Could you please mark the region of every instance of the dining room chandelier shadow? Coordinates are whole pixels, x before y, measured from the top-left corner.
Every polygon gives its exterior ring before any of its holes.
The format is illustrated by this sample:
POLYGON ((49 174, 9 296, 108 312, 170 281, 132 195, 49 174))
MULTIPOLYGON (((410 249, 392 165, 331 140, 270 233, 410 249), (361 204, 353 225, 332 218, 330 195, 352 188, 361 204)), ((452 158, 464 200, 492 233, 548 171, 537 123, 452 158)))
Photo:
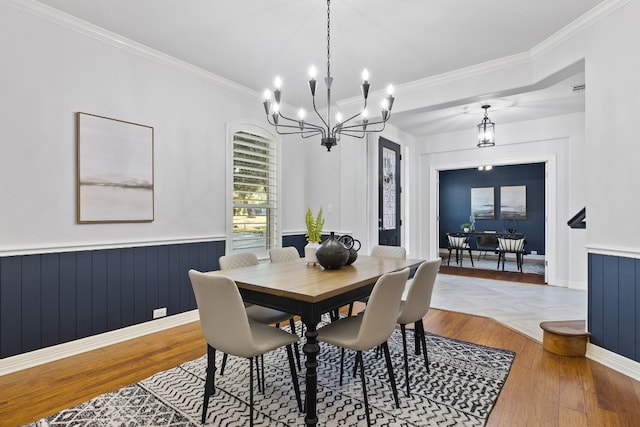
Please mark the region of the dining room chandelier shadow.
POLYGON ((488 110, 490 107, 490 105, 484 105, 481 107, 485 110, 484 117, 480 124, 477 125, 478 133, 478 143, 477 145, 479 148, 495 146, 495 124, 489 119, 488 114, 488 110))
POLYGON ((321 135, 321 144, 329 151, 336 145, 342 135, 358 138, 363 138, 367 133, 384 131, 386 122, 391 118, 391 111, 394 101, 392 84, 387 87, 387 95, 382 101, 380 117, 370 121, 368 115, 367 104, 370 87, 368 70, 365 68, 362 73, 362 81, 361 88, 364 104, 361 111, 346 119, 338 112, 335 117, 335 123, 331 119, 331 88, 333 79, 331 75, 330 26, 330 0, 327 0, 327 68, 325 80, 327 99, 326 117, 319 112, 316 106, 316 91, 317 83, 316 78, 317 70, 313 65, 309 72, 310 77, 308 84, 311 93, 313 109, 321 123, 313 123, 305 120, 306 114, 305 109, 300 109, 296 119, 283 115, 281 109, 282 92, 281 88, 282 82, 279 76, 275 78, 273 94, 267 89, 264 93, 264 107, 268 122, 275 127, 276 132, 283 135, 296 134, 306 138, 321 135))

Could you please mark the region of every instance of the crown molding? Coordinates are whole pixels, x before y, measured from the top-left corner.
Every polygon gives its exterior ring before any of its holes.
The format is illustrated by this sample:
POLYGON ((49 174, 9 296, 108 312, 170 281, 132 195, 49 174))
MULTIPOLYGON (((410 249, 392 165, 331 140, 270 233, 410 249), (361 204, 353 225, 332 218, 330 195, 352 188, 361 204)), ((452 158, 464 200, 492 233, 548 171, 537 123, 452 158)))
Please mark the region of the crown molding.
MULTIPOLYGON (((592 9, 555 33, 528 51, 470 66, 433 76, 398 85, 395 87, 396 94, 409 93, 414 93, 423 89, 439 85, 450 83, 491 72, 499 71, 516 66, 530 63, 580 33, 628 3, 631 0, 607 0, 592 9)), ((342 108, 350 107, 361 103, 361 97, 355 96, 336 103, 342 108)), ((370 93, 370 98, 381 99, 385 95, 381 89, 370 93)))
POLYGON ((217 85, 235 92, 247 97, 261 99, 261 94, 244 86, 186 62, 114 33, 66 13, 33 0, 0 0, 4 4, 78 33, 160 64, 168 66, 178 70, 186 72, 200 79, 212 82, 217 85))
POLYGON ((577 35, 628 3, 631 0, 608 0, 601 3, 561 29, 557 32, 540 43, 528 51, 532 59, 538 58, 563 43, 577 35))

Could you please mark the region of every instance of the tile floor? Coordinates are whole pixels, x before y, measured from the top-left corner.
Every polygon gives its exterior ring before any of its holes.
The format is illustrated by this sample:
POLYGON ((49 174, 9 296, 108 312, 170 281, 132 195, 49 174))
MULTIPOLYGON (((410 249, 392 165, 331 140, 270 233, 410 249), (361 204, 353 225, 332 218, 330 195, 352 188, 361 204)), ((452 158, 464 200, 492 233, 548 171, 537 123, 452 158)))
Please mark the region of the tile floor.
POLYGON ((431 307, 490 317, 541 342, 542 342, 542 331, 539 326, 540 321, 557 320, 586 319, 587 309, 587 291, 544 285, 537 285, 450 275, 438 274, 432 298, 431 307))

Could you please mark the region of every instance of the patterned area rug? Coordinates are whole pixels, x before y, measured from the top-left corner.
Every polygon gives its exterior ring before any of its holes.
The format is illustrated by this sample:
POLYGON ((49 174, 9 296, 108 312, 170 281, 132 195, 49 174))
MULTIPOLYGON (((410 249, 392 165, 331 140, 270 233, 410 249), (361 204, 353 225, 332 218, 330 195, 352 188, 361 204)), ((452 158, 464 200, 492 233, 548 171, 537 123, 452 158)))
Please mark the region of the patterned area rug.
MULTIPOLYGON (((413 353, 413 334, 408 332, 411 396, 407 398, 403 371, 401 334, 397 329, 389 341, 401 405, 400 409, 395 407, 383 357, 377 359, 374 350, 364 355, 372 423, 377 426, 484 426, 507 377, 515 354, 509 351, 487 347, 430 334, 426 337, 431 374, 426 373, 422 357, 413 353)), ((98 397, 90 401, 37 422, 30 426, 77 427, 82 426, 199 426, 206 362, 204 357, 154 375, 138 383, 98 397)), ((355 357, 347 352, 343 387, 339 385, 339 349, 322 344, 318 370, 318 406, 319 426, 366 426, 359 375, 354 379, 351 374, 355 357)), ((281 349, 265 356, 266 393, 255 392, 255 426, 304 426, 304 415, 298 412, 285 350, 281 349)), ((216 394, 210 399, 207 426, 248 426, 248 360, 230 357, 223 376, 216 375, 216 394)), ((299 372, 299 380, 304 394, 304 372, 299 372)), ((222 356, 218 351, 218 367, 222 356)))

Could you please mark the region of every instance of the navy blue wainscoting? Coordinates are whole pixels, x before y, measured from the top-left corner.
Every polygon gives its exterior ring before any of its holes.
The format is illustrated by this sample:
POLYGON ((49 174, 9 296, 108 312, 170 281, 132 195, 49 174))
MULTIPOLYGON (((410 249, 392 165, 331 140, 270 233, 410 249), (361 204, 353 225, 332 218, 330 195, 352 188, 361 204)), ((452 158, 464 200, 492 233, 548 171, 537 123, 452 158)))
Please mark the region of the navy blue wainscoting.
POLYGON ((155 308, 166 307, 168 316, 196 309, 196 305, 187 272, 190 268, 207 271, 219 269, 218 258, 224 254, 225 242, 221 241, 56 253, 0 257, 0 358, 7 357, 114 330, 152 320, 152 313, 155 308))
POLYGON ((591 342, 596 345, 635 361, 640 362, 640 300, 640 259, 590 253, 588 260, 588 328, 592 335, 591 342))
POLYGON ((297 249, 301 257, 304 257, 304 248, 307 243, 306 238, 304 234, 298 234, 294 235, 290 235, 282 236, 282 247, 292 246, 297 249))

